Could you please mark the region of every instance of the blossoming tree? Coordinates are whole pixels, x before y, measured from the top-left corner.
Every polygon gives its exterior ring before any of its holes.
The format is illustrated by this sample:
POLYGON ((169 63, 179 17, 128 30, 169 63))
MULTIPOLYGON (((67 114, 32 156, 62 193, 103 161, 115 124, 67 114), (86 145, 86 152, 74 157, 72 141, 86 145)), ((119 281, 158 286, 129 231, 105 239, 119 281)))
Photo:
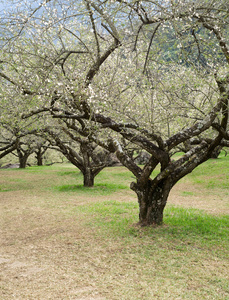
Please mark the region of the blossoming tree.
POLYGON ((121 163, 132 172, 136 179, 130 186, 137 194, 139 206, 139 221, 141 225, 161 224, 163 220, 163 212, 171 189, 177 182, 202 163, 209 159, 217 146, 228 146, 229 50, 226 40, 229 22, 228 4, 226 0, 210 1, 206 0, 164 1, 109 0, 59 1, 46 0, 42 4, 29 6, 24 14, 26 2, 18 10, 18 17, 13 24, 2 24, 8 28, 7 35, 3 37, 2 48, 2 69, 0 76, 31 102, 29 113, 23 115, 28 117, 38 113, 47 114, 62 121, 69 134, 74 132, 101 146, 111 152, 115 152, 121 163), (130 143, 148 152, 150 157, 144 166, 138 166, 128 152, 130 143), (189 146, 188 151, 174 161, 171 155, 185 144, 189 146), (157 172, 152 179, 152 173, 156 168, 157 172))

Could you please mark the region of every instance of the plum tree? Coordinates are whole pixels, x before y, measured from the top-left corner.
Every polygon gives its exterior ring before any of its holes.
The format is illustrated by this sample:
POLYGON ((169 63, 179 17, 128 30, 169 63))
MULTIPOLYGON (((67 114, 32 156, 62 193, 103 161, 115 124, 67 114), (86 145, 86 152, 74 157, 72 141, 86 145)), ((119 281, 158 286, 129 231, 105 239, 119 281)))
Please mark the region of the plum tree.
POLYGON ((47 0, 36 6, 26 7, 27 2, 23 2, 17 9, 17 17, 12 16, 10 24, 1 19, 7 30, 2 39, 1 77, 13 89, 30 102, 30 112, 25 114, 27 118, 39 113, 43 116, 47 114, 63 123, 63 127, 71 134, 78 134, 99 145, 110 152, 115 152, 120 161, 132 172, 136 179, 130 186, 137 194, 139 205, 139 221, 141 225, 161 224, 163 220, 163 213, 171 189, 178 181, 208 159, 218 146, 228 146, 229 50, 226 40, 228 34, 229 16, 227 0, 210 1, 206 0, 189 1, 112 0, 55 1, 47 0), (149 153, 150 157, 143 167, 138 166, 128 151, 128 145, 135 145, 149 153), (172 160, 172 154, 186 144, 190 145, 188 151, 176 160, 172 160), (157 173, 152 179, 152 173, 156 168, 157 173))

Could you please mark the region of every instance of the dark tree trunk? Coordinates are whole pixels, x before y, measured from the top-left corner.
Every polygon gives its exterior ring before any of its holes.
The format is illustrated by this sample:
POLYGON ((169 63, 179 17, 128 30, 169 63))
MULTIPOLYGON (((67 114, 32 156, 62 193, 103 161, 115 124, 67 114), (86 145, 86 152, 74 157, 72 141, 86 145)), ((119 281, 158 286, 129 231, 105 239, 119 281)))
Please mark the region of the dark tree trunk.
POLYGON ((41 150, 39 150, 36 152, 37 166, 43 166, 43 154, 41 150))
POLYGON ((91 163, 90 150, 90 144, 87 142, 89 141, 85 141, 81 143, 80 148, 82 154, 84 169, 83 173, 84 179, 84 186, 87 187, 91 187, 94 185, 94 181, 95 175, 94 175, 91 163))
POLYGON ((27 161, 30 154, 30 152, 23 153, 23 152, 18 149, 17 150, 19 161, 19 168, 26 168, 27 161))
POLYGON ((136 183, 131 183, 131 189, 135 191, 137 195, 138 199, 139 207, 139 223, 141 226, 156 225, 161 225, 163 222, 163 212, 166 205, 169 193, 172 187, 170 183, 169 179, 162 181, 155 186, 153 185, 153 181, 149 179, 145 185, 141 186, 136 183))
POLYGON ((27 162, 28 156, 22 156, 20 157, 19 158, 19 168, 26 168, 26 164, 27 162))
POLYGON ((90 187, 94 186, 94 179, 95 177, 91 169, 87 168, 83 174, 84 178, 84 186, 86 187, 90 187))
POLYGON ((37 159, 37 166, 43 166, 43 160, 42 156, 39 156, 37 159))
POLYGON ((223 147, 219 146, 217 146, 214 150, 211 155, 211 158, 215 158, 214 159, 218 158, 219 155, 223 147))

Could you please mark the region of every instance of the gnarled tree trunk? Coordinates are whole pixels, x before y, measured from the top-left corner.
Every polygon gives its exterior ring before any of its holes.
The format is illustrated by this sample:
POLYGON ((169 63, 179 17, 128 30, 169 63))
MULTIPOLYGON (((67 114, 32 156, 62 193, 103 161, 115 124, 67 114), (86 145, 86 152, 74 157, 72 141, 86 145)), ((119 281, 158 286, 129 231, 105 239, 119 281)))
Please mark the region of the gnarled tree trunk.
POLYGON ((83 166, 84 186, 87 187, 92 187, 94 184, 94 176, 91 164, 90 149, 90 143, 89 145, 88 141, 82 141, 80 148, 83 160, 83 166))
POLYGON ((26 152, 23 153, 23 152, 18 149, 17 150, 19 161, 19 168, 26 168, 27 161, 29 156, 31 153, 30 151, 26 152))
POLYGON ((135 191, 137 195, 138 199, 139 207, 139 224, 142 226, 155 225, 159 225, 163 223, 163 212, 166 205, 169 193, 172 187, 169 177, 167 179, 160 182, 155 186, 152 180, 148 179, 147 183, 143 186, 136 183, 131 183, 131 189, 135 191))
POLYGON ((84 186, 86 187, 90 187, 94 186, 94 180, 95 176, 93 172, 90 168, 85 168, 85 171, 83 172, 84 182, 84 186))
POLYGON ((42 166, 43 164, 43 154, 41 150, 42 149, 38 149, 37 153, 36 151, 37 166, 42 166))

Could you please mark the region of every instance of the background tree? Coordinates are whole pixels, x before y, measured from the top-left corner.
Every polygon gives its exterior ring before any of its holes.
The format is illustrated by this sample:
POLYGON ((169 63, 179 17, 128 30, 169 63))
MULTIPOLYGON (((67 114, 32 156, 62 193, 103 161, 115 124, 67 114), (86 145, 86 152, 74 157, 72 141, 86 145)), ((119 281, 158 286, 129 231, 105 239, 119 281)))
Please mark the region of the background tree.
POLYGON ((16 127, 7 127, 6 124, 2 124, 1 130, 0 151, 0 159, 1 159, 10 154, 16 157, 19 161, 19 168, 25 168, 27 164, 28 158, 34 153, 36 153, 37 164, 42 166, 42 160, 43 156, 47 149, 47 146, 45 145, 46 141, 42 140, 38 141, 38 139, 35 135, 35 130, 23 130, 16 127))
POLYGON ((92 187, 94 184, 95 177, 106 167, 114 165, 117 161, 112 156, 109 151, 105 150, 100 147, 95 143, 90 142, 87 137, 83 137, 75 132, 75 134, 71 132, 66 128, 62 131, 57 129, 55 130, 51 128, 45 128, 42 136, 52 145, 52 149, 59 151, 75 166, 82 172, 84 178, 83 183, 85 187, 92 187))
POLYGON ((34 150, 36 161, 37 159, 37 164, 38 166, 42 166, 43 164, 43 162, 45 154, 49 148, 49 142, 45 140, 39 140, 41 141, 36 141, 36 146, 34 150))

